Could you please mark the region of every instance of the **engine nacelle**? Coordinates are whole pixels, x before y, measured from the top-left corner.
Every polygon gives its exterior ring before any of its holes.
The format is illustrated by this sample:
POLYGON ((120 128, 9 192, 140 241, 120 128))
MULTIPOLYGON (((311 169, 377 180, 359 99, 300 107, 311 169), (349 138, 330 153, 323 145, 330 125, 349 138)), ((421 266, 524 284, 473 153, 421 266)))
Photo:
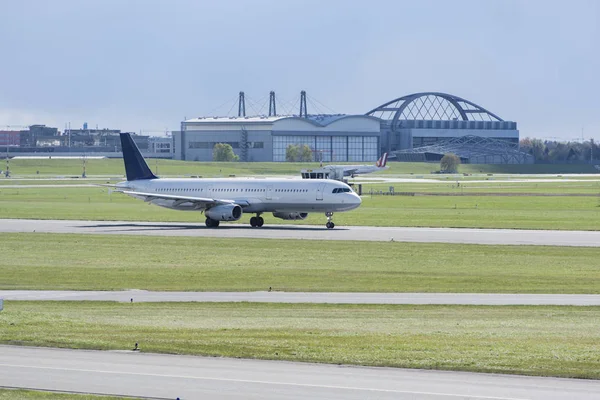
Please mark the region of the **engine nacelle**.
POLYGON ((304 220, 308 215, 308 213, 304 213, 286 212, 274 212, 273 215, 274 217, 279 218, 285 220, 304 220))
POLYGON ((208 218, 219 221, 236 221, 240 219, 242 215, 242 209, 239 205, 235 204, 227 204, 223 205, 216 206, 206 210, 205 214, 208 218))

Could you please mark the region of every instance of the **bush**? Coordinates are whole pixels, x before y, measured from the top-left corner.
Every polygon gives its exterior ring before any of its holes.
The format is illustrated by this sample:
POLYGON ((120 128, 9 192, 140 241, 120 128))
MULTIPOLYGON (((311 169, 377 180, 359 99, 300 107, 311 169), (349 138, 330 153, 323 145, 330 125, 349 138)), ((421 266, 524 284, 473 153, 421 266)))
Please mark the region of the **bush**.
POLYGON ((311 149, 307 144, 302 145, 298 144, 289 144, 286 149, 286 161, 291 162, 311 162, 313 159, 313 154, 311 149))
POLYGON ((239 157, 234 153, 231 145, 222 143, 216 143, 213 149, 213 161, 225 161, 229 162, 234 161, 238 161, 239 157))
POLYGON ((456 173, 461 162, 459 157, 456 155, 452 153, 446 153, 442 158, 440 164, 440 170, 443 172, 450 173, 456 173))

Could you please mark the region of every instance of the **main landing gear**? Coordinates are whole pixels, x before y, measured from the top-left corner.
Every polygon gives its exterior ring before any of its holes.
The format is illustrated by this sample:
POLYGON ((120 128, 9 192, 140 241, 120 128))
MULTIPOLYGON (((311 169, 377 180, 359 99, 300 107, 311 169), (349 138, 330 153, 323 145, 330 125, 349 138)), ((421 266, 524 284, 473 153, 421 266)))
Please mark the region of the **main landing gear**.
POLYGON ((251 227, 262 227, 264 223, 264 219, 261 217, 260 216, 258 213, 256 217, 251 217, 250 219, 250 223, 251 227))
POLYGON ((218 227, 220 222, 220 221, 212 219, 207 217, 205 223, 207 228, 218 227))
POLYGON ((328 222, 326 223, 326 227, 329 229, 333 229, 335 226, 336 225, 332 222, 333 212, 326 212, 325 214, 327 218, 328 222))

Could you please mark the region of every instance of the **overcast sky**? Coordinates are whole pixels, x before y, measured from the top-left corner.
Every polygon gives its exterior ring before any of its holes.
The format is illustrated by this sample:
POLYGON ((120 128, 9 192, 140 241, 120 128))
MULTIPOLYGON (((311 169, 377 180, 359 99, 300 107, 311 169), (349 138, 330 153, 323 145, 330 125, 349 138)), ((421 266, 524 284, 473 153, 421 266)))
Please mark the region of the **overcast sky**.
POLYGON ((246 112, 260 111, 271 89, 281 100, 278 111, 290 109, 298 100, 300 90, 305 90, 319 110, 309 104, 309 112, 364 113, 389 100, 414 92, 439 91, 458 95, 484 107, 506 120, 517 121, 522 136, 571 139, 582 137, 600 139, 600 2, 595 0, 416 1, 280 0, 52 0, 0 0, 0 128, 41 123, 64 129, 65 123, 78 128, 85 122, 94 127, 151 132, 178 129, 182 118, 228 113, 241 89, 251 101, 246 112))

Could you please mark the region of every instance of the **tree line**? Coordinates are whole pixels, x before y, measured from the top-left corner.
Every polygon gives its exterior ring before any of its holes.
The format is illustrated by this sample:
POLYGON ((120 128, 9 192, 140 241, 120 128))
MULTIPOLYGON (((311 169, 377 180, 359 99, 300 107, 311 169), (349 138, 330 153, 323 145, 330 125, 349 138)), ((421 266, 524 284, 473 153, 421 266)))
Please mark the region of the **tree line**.
MULTIPOLYGON (((600 156, 600 146, 591 138, 590 141, 580 142, 571 141, 567 142, 550 141, 538 139, 527 138, 519 140, 520 150, 533 156, 536 163, 580 163, 589 162, 592 160, 598 160, 600 156)), ((291 162, 313 162, 313 153, 311 147, 305 144, 289 144, 286 149, 286 161, 291 162)), ((223 143, 216 143, 213 149, 213 161, 239 161, 239 156, 234 153, 231 145, 223 143)), ((441 171, 455 171, 460 163, 460 159, 456 160, 452 153, 451 157, 446 157, 441 166, 441 171)))
POLYGON ((528 138, 521 139, 519 143, 521 151, 526 152, 532 155, 536 163, 540 162, 557 163, 567 163, 590 162, 591 159, 597 160, 600 155, 600 150, 598 145, 593 140, 582 142, 570 142, 546 141, 539 139, 532 139, 528 138))

